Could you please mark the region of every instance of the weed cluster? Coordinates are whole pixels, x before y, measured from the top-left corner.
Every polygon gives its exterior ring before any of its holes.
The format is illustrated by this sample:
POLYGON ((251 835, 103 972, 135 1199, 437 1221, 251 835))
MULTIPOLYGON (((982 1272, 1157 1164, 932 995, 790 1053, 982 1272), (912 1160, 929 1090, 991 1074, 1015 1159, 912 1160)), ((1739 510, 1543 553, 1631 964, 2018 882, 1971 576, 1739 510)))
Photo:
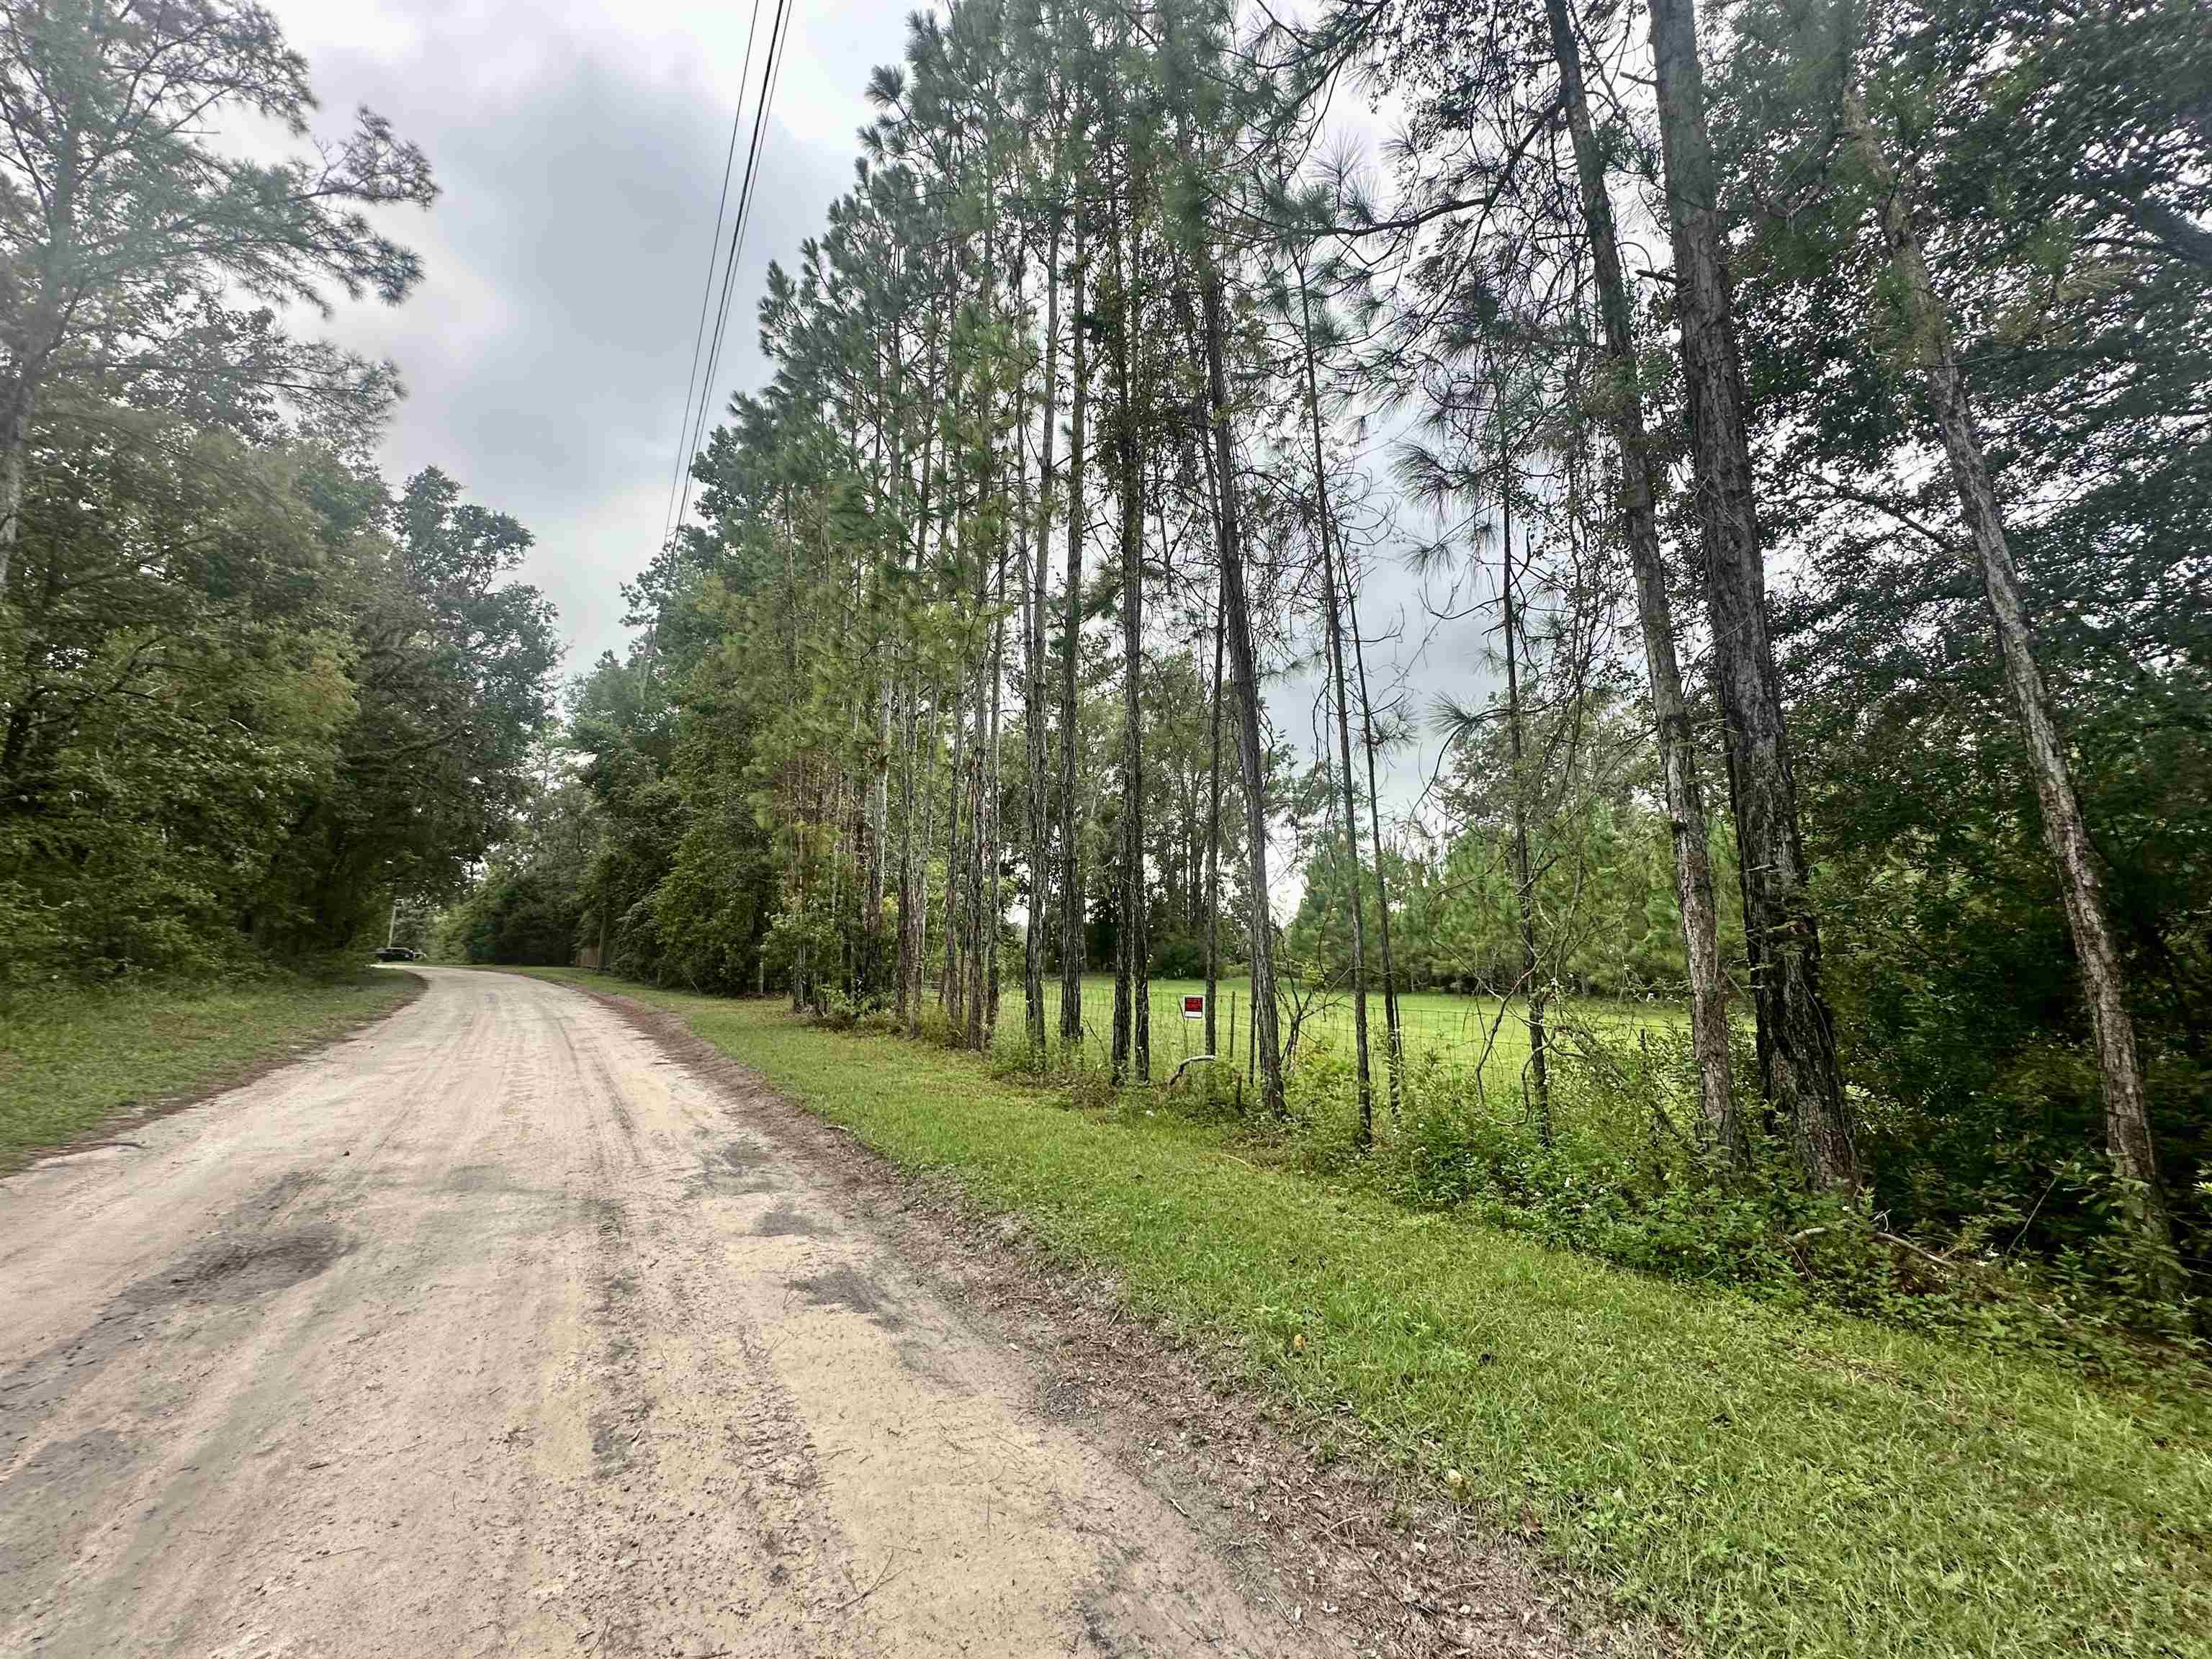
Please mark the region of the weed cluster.
POLYGON ((1500 1077, 1436 1054, 1409 1062, 1395 1112, 1378 1098, 1372 1145, 1358 1145, 1350 1063, 1326 1042, 1303 1056, 1275 1139, 1294 1160, 1316 1174, 1359 1183, 1413 1211, 1448 1212, 1662 1278, 1732 1287, 1773 1302, 1818 1304, 1914 1328, 1961 1333, 1991 1348, 2049 1350, 2121 1375, 2202 1351, 2196 1306, 2161 1297, 2160 1276, 2131 1254, 2117 1215, 2124 1195, 2091 1159, 2065 1173, 2078 1206, 2106 1207, 2114 1221, 2054 1254, 2023 1251, 1981 1218, 1941 1242, 1901 1237, 1879 1211, 1808 1191, 1780 1146, 1756 1139, 1748 1164, 1732 1168, 1714 1158, 1681 1115, 1691 1062, 1685 1040, 1643 1038, 1632 1045, 1586 1037, 1556 1057, 1541 1097, 1525 1073, 1500 1077))

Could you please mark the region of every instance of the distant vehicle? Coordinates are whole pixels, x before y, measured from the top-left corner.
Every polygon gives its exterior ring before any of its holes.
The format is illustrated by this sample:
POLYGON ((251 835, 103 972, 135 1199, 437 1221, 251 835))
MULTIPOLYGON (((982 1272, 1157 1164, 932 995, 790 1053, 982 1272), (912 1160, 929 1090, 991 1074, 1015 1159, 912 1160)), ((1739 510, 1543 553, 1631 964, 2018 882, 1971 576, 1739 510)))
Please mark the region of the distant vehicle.
POLYGON ((379 949, 376 958, 381 962, 412 961, 418 958, 418 952, 406 947, 388 946, 379 949))

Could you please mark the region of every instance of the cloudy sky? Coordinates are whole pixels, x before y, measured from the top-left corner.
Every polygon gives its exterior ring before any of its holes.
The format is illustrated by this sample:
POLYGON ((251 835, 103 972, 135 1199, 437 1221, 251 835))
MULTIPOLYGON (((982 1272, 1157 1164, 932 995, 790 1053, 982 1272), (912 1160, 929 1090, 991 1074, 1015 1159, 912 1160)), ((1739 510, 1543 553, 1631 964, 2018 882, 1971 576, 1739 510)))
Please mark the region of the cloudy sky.
MULTIPOLYGON (((404 307, 343 307, 326 331, 349 346, 398 362, 409 391, 384 449, 392 478, 434 463, 459 479, 475 501, 517 515, 538 538, 526 574, 556 601, 575 671, 624 640, 617 584, 647 561, 662 530, 720 180, 744 67, 750 10, 727 0, 273 0, 273 9, 309 64, 331 137, 365 103, 428 152, 444 193, 431 212, 397 215, 391 226, 425 256, 427 280, 404 307)), ((868 70, 902 55, 910 0, 796 0, 714 404, 763 375, 751 322, 769 258, 790 260, 851 179, 868 70)), ((1370 636, 1389 635, 1370 655, 1377 689, 1409 673, 1422 705, 1444 690, 1466 701, 1486 686, 1482 619, 1438 624, 1422 615, 1414 582, 1387 561, 1371 573, 1360 617, 1370 636)), ((1270 689, 1274 720, 1293 741, 1310 741, 1314 682, 1296 678, 1270 689)), ((1437 742, 1426 738, 1392 760, 1385 793, 1408 805, 1433 765, 1437 742)), ((772 0, 759 19, 763 52, 772 0)))
MULTIPOLYGON (((617 583, 644 564, 661 532, 716 200, 746 46, 746 8, 649 0, 276 0, 272 9, 309 63, 325 127, 336 136, 365 103, 428 152, 444 194, 434 210, 391 222, 426 258, 427 280, 404 307, 346 307, 327 331, 347 344, 398 362, 409 391, 384 452, 394 478, 434 463, 460 479, 474 499, 520 517, 538 537, 529 574, 557 604, 576 668, 623 640, 617 583)), ((850 178, 866 70, 900 54, 910 0, 842 0, 834 7, 798 3, 773 111, 717 403, 761 374, 751 319, 769 258, 790 258, 850 178)), ((760 17, 763 52, 773 1, 760 17)))

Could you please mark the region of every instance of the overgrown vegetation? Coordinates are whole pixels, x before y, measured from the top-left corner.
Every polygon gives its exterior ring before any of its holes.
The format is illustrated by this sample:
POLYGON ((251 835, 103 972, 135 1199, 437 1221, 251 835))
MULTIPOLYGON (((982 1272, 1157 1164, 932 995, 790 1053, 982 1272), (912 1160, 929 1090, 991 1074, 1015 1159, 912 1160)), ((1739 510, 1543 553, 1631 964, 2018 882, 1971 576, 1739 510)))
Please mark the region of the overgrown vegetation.
POLYGON ((152 7, 96 3, 11 5, 0 26, 0 995, 150 975, 197 979, 314 959, 383 929, 395 904, 445 898, 504 833, 524 787, 558 654, 550 606, 512 575, 532 538, 514 519, 473 504, 434 467, 389 489, 371 457, 400 391, 395 370, 295 333, 295 319, 339 294, 401 302, 422 276, 416 255, 374 227, 364 209, 428 206, 436 194, 426 158, 368 111, 345 138, 306 143, 314 106, 302 62, 264 9, 215 0, 152 7), (235 127, 255 119, 297 153, 258 160, 235 127))
MULTIPOLYGON (((2050 1185, 2070 1182, 2056 1213, 2084 1218, 2041 1248, 2032 1217, 1990 1215, 1939 1247, 1898 1234, 1892 1221, 1809 1190, 1771 1146, 1748 1170, 1717 1163, 1696 1135, 1696 1061, 1679 1006, 1557 998, 1552 1008, 1549 1091, 1540 1107, 1534 1094, 1525 1004, 1418 992, 1400 998, 1405 1055, 1402 1105, 1379 1115, 1363 1146, 1352 1056, 1356 1033, 1342 998, 1319 997, 1284 1012, 1297 1054, 1281 1114, 1265 1114, 1252 1081, 1248 1022, 1237 1017, 1244 981, 1225 981, 1218 1064, 1189 1060, 1207 1052, 1176 1006, 1190 983, 1155 981, 1153 1016, 1163 1076, 1175 1079, 1156 1105, 1233 1129, 1251 1156, 1365 1188, 1413 1210, 1451 1212, 1668 1279, 1728 1286, 1785 1305, 1821 1305, 2008 1351, 2034 1351, 2100 1376, 2191 1375, 2204 1350, 2195 1321, 2170 1301, 2106 1211, 2118 1202, 2089 1159, 2058 1170, 2050 1185)), ((1036 1066, 1013 1031, 1002 1030, 990 1056, 994 1074, 1050 1088, 1074 1086, 1094 1104, 1114 1095, 1103 1039, 1092 1038, 1072 1073, 1057 1058, 1036 1066)), ((891 1033, 896 1022, 833 994, 816 1016, 831 1029, 891 1033)), ((1869 1115, 1869 1146, 1904 1161, 1916 1121, 1869 1115)), ((965 1045, 933 1007, 915 1022, 914 1036, 944 1047, 965 1045)), ((1086 981, 1085 1007, 1095 1020, 1110 1002, 1110 981, 1086 981)))
MULTIPOLYGON (((556 976, 624 989, 680 1014, 697 1033, 908 1170, 950 1172, 978 1205, 1020 1215, 1066 1267, 1109 1275, 1139 1311, 1232 1363, 1291 1408, 1317 1459, 1361 1449, 1418 1468, 1499 1526, 1588 1574, 1623 1607, 1680 1627, 1711 1654, 1944 1657, 2203 1652, 2212 1605, 2212 1464, 2206 1392, 2180 1375, 2086 1385, 2079 1369, 2032 1354, 1998 1354, 1738 1290, 1758 1275, 1723 1251, 1703 1286, 1624 1272, 1489 1224, 1501 1212, 1479 1204, 1449 1215, 1394 1200, 1369 1164, 1255 1159, 1248 1128, 1148 1089, 1116 1094, 1086 1071, 1077 1093, 990 1076, 976 1060, 912 1042, 860 1040, 795 1019, 773 1004, 646 990, 568 971, 556 976)), ((1397 1169, 1434 1169, 1433 1142, 1413 1132, 1397 1169)), ((1725 1218, 1684 1215, 1683 1237, 1704 1241, 1725 1218)), ((1423 1207, 1461 1196, 1459 1188, 1407 1188, 1423 1207)), ((1343 1145, 1342 1095, 1327 1091, 1340 1116, 1314 1143, 1343 1145)), ((1562 1217, 1557 1180, 1533 1186, 1562 1217)), ((1469 1150, 1455 1133, 1446 1164, 1469 1150)))
POLYGON ((113 1121, 151 1115, 170 1103, 228 1087, 258 1069, 386 1014, 421 990, 422 981, 404 972, 364 970, 349 964, 318 973, 266 971, 208 987, 135 980, 96 988, 78 986, 15 997, 0 1024, 0 1173, 13 1169, 40 1151, 67 1146, 113 1121))

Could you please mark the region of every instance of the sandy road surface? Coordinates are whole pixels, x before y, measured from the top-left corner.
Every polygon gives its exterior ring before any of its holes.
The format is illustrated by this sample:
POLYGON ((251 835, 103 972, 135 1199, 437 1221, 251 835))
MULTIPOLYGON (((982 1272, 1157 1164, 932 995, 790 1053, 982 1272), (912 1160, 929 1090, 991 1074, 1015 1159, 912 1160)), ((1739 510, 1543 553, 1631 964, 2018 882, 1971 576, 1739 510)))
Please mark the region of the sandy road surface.
POLYGON ((748 1125, 744 1098, 685 1069, 612 1012, 574 991, 518 977, 428 969, 429 992, 386 1022, 318 1056, 137 1132, 145 1149, 82 1152, 0 1182, 0 1653, 83 1656, 816 1655, 1301 1653, 1316 1636, 1253 1602, 1179 1514, 1080 1431, 1035 1413, 1024 1364, 900 1263, 831 1178, 748 1125))

